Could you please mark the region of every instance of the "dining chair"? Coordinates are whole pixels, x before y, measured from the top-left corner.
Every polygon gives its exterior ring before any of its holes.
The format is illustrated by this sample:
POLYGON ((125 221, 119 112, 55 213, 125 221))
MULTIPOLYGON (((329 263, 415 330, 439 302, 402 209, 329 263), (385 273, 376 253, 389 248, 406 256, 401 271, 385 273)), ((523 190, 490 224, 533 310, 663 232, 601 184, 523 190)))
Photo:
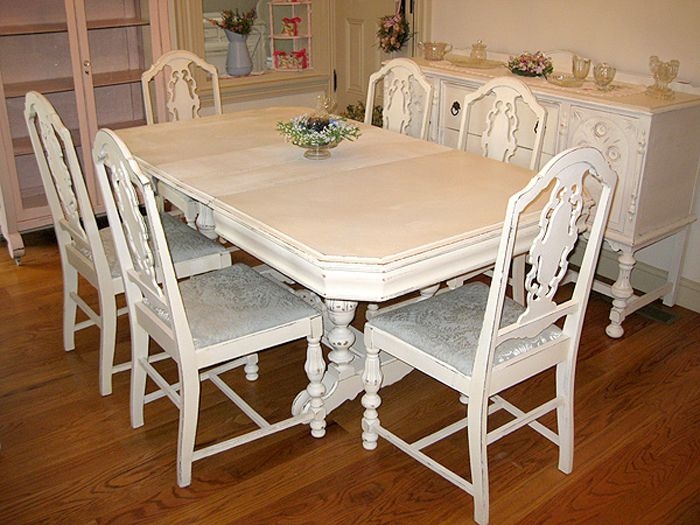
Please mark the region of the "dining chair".
MULTIPOLYGON (((376 315, 365 324, 364 339, 367 354, 363 376, 364 387, 362 428, 363 447, 369 450, 376 449, 379 436, 474 497, 474 521, 488 523, 489 498, 487 446, 526 424, 559 446, 558 468, 568 474, 573 468, 573 427, 574 375, 584 316, 617 177, 600 152, 592 147, 580 147, 564 151, 549 161, 527 186, 509 199, 491 284, 472 282, 421 301, 376 315), (380 423, 378 412, 382 374, 379 351, 395 357, 459 393, 461 402, 468 402, 465 418, 410 444, 380 423), (527 411, 522 410, 500 395, 507 389, 553 367, 555 371, 555 392, 552 398, 527 411), (524 307, 506 296, 508 270, 519 231, 529 231, 535 235, 528 254, 532 266, 526 277, 527 302, 524 307), (445 466, 422 450, 466 427, 471 481, 445 466), (583 184, 595 185, 601 191, 591 213, 587 240, 578 279, 573 287, 559 287, 568 267, 568 260, 579 238, 580 220, 588 214, 590 201, 583 184), (512 419, 497 428, 487 429, 487 416, 500 410, 507 412, 512 419), (538 421, 543 415, 556 410, 556 432, 538 421), (539 214, 527 208, 542 196, 548 198, 539 214)), ((428 407, 413 409, 413 415, 419 414, 428 407)))
MULTIPOLYGON (((513 162, 523 164, 533 170, 538 169, 540 161, 546 126, 547 113, 545 108, 539 103, 527 85, 518 79, 510 77, 498 77, 491 80, 473 92, 466 95, 463 102, 463 109, 457 148, 464 150, 469 149, 473 141, 479 140, 482 156, 506 162, 513 162), (520 125, 527 122, 527 127, 520 125)), ((525 262, 522 257, 514 259, 512 267, 514 283, 522 283, 525 270, 525 262)), ((513 297, 522 304, 524 300, 524 289, 519 285, 513 287, 513 297)), ((452 281, 451 285, 460 284, 476 274, 471 274, 452 281)))
MULTIPOLYGON (((117 315, 126 313, 126 309, 117 310, 116 296, 124 292, 110 227, 99 229, 70 132, 63 123, 49 100, 38 92, 30 91, 25 96, 25 119, 51 214, 60 255, 63 277, 63 344, 66 351, 75 350, 75 332, 93 325, 100 327, 99 380, 101 395, 112 393, 112 374, 129 368, 130 362, 114 364, 117 315), (80 294, 79 275, 98 291, 99 313, 85 301, 86 294, 80 294), (88 317, 83 321, 76 320, 78 308, 88 317)), ((163 216, 178 275, 185 276, 231 265, 231 255, 223 246, 206 238, 174 217, 163 216)))
POLYGON ((383 128, 422 139, 428 139, 429 122, 433 99, 433 87, 415 62, 407 58, 396 58, 389 61, 378 70, 370 75, 365 110, 365 124, 372 125, 372 111, 376 104, 377 93, 377 86, 381 83, 383 87, 382 110, 383 128))
MULTIPOLYGON (((201 71, 210 76, 215 114, 222 115, 222 107, 218 71, 216 67, 190 51, 184 50, 172 50, 161 55, 141 76, 141 83, 147 124, 154 124, 157 119, 153 107, 153 96, 151 92, 151 85, 155 85, 162 76, 166 92, 167 121, 191 120, 200 117, 201 102, 198 92, 196 72, 201 71)), ((174 207, 182 212, 188 224, 194 228, 199 210, 198 204, 192 199, 166 185, 161 185, 156 188, 161 209, 165 209, 165 201, 170 202, 174 207)), ((212 231, 211 238, 216 238, 212 231)))
POLYGON ((538 170, 546 127, 547 111, 537 100, 527 85, 519 79, 510 77, 495 77, 473 92, 466 95, 463 101, 463 109, 458 140, 458 148, 464 150, 469 146, 470 140, 479 139, 482 156, 506 162, 512 162, 516 160, 515 156, 519 149, 524 152, 524 166, 534 170, 538 170), (520 126, 526 122, 533 127, 526 128, 520 126), (480 118, 476 118, 477 111, 480 118))
POLYGON ((159 74, 163 73, 166 92, 166 105, 169 121, 189 120, 200 117, 201 103, 197 88, 195 71, 201 70, 210 76, 215 114, 221 114, 222 110, 218 71, 215 66, 207 62, 194 53, 184 50, 173 50, 163 54, 147 70, 142 73, 141 81, 147 124, 152 124, 156 122, 156 116, 154 112, 151 85, 159 74))
POLYGON ((322 318, 320 313, 291 291, 243 264, 237 264, 178 282, 150 181, 146 178, 122 141, 110 130, 102 129, 97 134, 93 151, 99 184, 113 231, 122 273, 125 277, 126 298, 131 320, 133 362, 131 388, 131 423, 134 428, 144 425, 144 404, 165 393, 179 409, 177 460, 177 484, 182 487, 191 484, 192 462, 299 424, 309 424, 312 436, 321 438, 325 433, 324 388, 321 382, 325 367, 320 344, 322 333, 322 318), (310 401, 304 411, 283 421, 270 423, 250 406, 221 379, 220 374, 243 365, 247 379, 254 380, 258 377, 258 351, 306 337, 307 351, 304 367, 309 381, 306 391, 310 401), (209 379, 257 425, 258 429, 217 443, 195 448, 195 442, 199 408, 200 380, 209 379), (179 383, 171 386, 148 359, 151 338, 177 363, 179 383), (149 376, 160 390, 145 396, 145 387, 149 376), (138 202, 144 202, 145 216, 139 212, 138 202))

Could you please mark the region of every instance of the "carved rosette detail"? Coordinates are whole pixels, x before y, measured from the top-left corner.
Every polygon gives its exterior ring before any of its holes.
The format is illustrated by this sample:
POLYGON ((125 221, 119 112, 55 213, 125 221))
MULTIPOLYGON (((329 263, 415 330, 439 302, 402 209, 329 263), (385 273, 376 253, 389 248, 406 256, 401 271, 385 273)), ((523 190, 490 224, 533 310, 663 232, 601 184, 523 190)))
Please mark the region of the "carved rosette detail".
MULTIPOLYGON (((629 172, 629 163, 634 161, 632 153, 636 150, 638 159, 646 147, 646 140, 644 132, 640 133, 634 121, 622 118, 611 119, 603 116, 599 112, 588 111, 578 108, 573 108, 571 112, 572 117, 570 124, 571 134, 568 142, 570 146, 593 146, 600 150, 620 179, 620 185, 624 184, 625 177, 629 172), (628 138, 635 137, 636 144, 628 138)), ((637 193, 633 190, 626 205, 625 215, 628 222, 634 219, 637 209, 637 193)), ((615 206, 611 215, 611 224, 615 219, 615 206)))

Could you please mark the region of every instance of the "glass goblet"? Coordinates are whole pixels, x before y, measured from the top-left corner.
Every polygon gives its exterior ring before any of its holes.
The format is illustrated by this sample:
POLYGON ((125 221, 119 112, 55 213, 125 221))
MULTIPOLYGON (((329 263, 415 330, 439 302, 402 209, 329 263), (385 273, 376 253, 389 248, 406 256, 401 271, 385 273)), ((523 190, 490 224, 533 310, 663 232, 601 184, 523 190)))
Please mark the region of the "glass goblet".
POLYGON ((655 97, 663 99, 668 99, 673 98, 674 94, 673 90, 668 85, 677 77, 680 62, 675 59, 667 62, 663 62, 656 56, 650 56, 649 66, 654 78, 655 83, 647 88, 647 93, 655 97))
POLYGON ((573 76, 576 80, 583 81, 587 78, 590 70, 591 60, 588 58, 580 57, 576 55, 573 55, 572 60, 572 72, 573 76))
POLYGON ((616 68, 608 63, 599 63, 594 68, 594 80, 598 89, 602 91, 607 91, 613 88, 611 84, 615 76, 616 68))

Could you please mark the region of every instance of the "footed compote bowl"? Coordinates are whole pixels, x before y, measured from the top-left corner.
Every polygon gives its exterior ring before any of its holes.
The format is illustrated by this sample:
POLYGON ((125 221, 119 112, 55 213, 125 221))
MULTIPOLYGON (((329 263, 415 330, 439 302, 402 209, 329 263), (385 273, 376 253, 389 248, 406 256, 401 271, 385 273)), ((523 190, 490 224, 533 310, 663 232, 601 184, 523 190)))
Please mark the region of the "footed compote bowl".
POLYGON ((673 90, 668 85, 677 77, 680 62, 675 59, 665 62, 661 61, 657 56, 651 56, 649 62, 649 66, 655 81, 653 85, 648 86, 646 93, 656 98, 667 99, 673 98, 674 94, 673 90))

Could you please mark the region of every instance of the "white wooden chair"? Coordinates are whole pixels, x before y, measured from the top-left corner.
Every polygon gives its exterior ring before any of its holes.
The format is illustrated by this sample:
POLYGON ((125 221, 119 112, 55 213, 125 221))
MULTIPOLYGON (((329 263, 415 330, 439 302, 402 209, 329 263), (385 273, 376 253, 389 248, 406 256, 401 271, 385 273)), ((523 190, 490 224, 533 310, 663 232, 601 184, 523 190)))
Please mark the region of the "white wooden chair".
MULTIPOLYGON (((529 88, 520 79, 509 77, 497 77, 488 82, 475 91, 465 96, 457 148, 464 150, 470 149, 472 141, 479 139, 482 156, 506 162, 514 162, 536 170, 539 166, 546 125, 547 111, 537 100, 529 88), (477 111, 482 119, 475 118, 477 111)), ((525 262, 523 258, 516 258, 513 262, 513 280, 518 283, 522 283, 525 270, 525 262)), ((520 286, 513 286, 513 296, 521 305, 524 300, 524 289, 520 286)), ((471 274, 452 282, 451 286, 463 282, 475 274, 471 274)))
POLYGON ((147 123, 152 124, 156 122, 153 106, 152 96, 150 87, 157 75, 162 72, 165 76, 166 104, 169 121, 190 120, 200 116, 201 103, 197 90, 195 75, 196 67, 210 75, 215 114, 221 114, 222 110, 218 72, 216 68, 195 54, 185 50, 174 50, 165 53, 142 74, 141 81, 147 123))
MULTIPOLYGON (((210 75, 215 114, 222 114, 222 108, 218 72, 216 67, 190 51, 184 50, 173 50, 163 54, 141 75, 141 81, 147 124, 154 124, 157 120, 153 107, 153 96, 151 92, 151 84, 155 86, 158 80, 162 78, 166 93, 167 121, 191 120, 200 117, 201 103, 197 88, 196 71, 200 70, 210 75)), ((164 185, 160 185, 156 190, 162 207, 165 199, 184 213, 185 219, 194 228, 199 209, 196 202, 182 193, 164 185)), ((211 238, 217 238, 212 232, 211 238)))
POLYGON ((521 164, 534 170, 538 169, 540 160, 546 126, 547 113, 545 108, 537 101, 533 93, 521 80, 511 77, 498 77, 491 80, 464 98, 458 145, 458 149, 467 149, 470 138, 480 136, 481 151, 483 156, 506 162, 512 162, 519 148, 523 151, 524 159, 530 162, 521 164), (474 119, 475 108, 480 101, 485 101, 479 107, 481 120, 474 119), (529 124, 527 129, 521 127, 522 122, 529 124))
POLYGON ((427 79, 415 62, 407 58, 397 58, 389 61, 377 71, 370 75, 365 110, 365 124, 372 124, 372 108, 377 104, 377 84, 383 82, 383 128, 422 139, 428 139, 429 121, 433 98, 433 86, 427 79))
POLYGON ((588 146, 565 151, 553 158, 527 186, 510 199, 490 288, 482 282, 469 283, 422 301, 377 315, 365 325, 364 338, 367 354, 363 378, 364 386, 363 445, 367 450, 375 449, 379 435, 474 497, 474 519, 481 524, 488 523, 489 503, 487 445, 526 424, 559 446, 559 470, 569 474, 573 465, 573 401, 575 365, 582 325, 617 177, 599 151, 588 146), (379 351, 392 355, 458 392, 461 400, 468 401, 466 418, 413 443, 408 443, 381 425, 377 410, 381 402, 378 393, 382 383, 379 351), (539 217, 538 231, 528 253, 532 267, 526 278, 527 300, 524 308, 505 296, 507 278, 520 218, 529 213, 523 210, 541 194, 550 197, 539 217), (499 395, 502 391, 550 368, 556 368, 556 396, 525 413, 499 395), (421 450, 463 428, 467 429, 471 476, 470 482, 427 455, 421 450), (601 192, 594 209, 578 281, 572 290, 558 288, 567 270, 568 259, 579 236, 579 221, 587 208, 583 180, 599 185, 601 192), (500 427, 487 432, 487 415, 502 409, 514 418, 500 427), (554 409, 557 417, 556 433, 536 420, 554 409), (554 324, 563 320, 562 328, 554 324))
MULTIPOLYGON (((117 315, 127 310, 117 311, 115 296, 124 291, 110 228, 98 229, 93 210, 71 136, 48 99, 36 92, 30 91, 25 96, 25 119, 52 217, 62 264, 64 295, 63 345, 67 352, 75 348, 74 332, 93 325, 100 327, 100 351, 99 380, 101 395, 111 394, 113 373, 128 369, 131 363, 114 364, 117 315), (79 292, 79 275, 84 277, 99 293, 99 314, 86 302, 79 292), (77 322, 78 307, 88 317, 85 321, 77 322)), ((231 254, 222 246, 208 239, 175 218, 167 216, 164 220, 167 225, 167 234, 179 276, 185 276, 231 265, 231 254)))
POLYGON ((131 394, 131 421, 134 428, 144 425, 144 404, 163 392, 170 398, 180 410, 177 455, 177 485, 186 486, 191 482, 192 462, 301 423, 309 424, 314 438, 325 435, 325 414, 322 398, 324 388, 321 381, 325 368, 320 343, 322 332, 322 315, 288 289, 242 264, 200 275, 178 283, 150 182, 143 175, 123 143, 112 131, 103 129, 97 133, 93 154, 97 168, 98 178, 114 237, 125 282, 127 301, 131 320, 133 359, 131 394), (269 423, 221 380, 218 374, 242 365, 249 380, 258 378, 257 351, 305 337, 308 343, 305 367, 309 380, 307 391, 310 401, 307 409, 301 414, 277 423, 269 423), (202 379, 209 379, 261 428, 254 431, 195 450, 200 384, 202 379), (177 363, 180 382, 170 386, 148 359, 148 348, 151 337, 177 363), (145 396, 146 378, 151 378, 161 390, 145 396), (138 201, 145 205, 145 217, 139 212, 138 201))

